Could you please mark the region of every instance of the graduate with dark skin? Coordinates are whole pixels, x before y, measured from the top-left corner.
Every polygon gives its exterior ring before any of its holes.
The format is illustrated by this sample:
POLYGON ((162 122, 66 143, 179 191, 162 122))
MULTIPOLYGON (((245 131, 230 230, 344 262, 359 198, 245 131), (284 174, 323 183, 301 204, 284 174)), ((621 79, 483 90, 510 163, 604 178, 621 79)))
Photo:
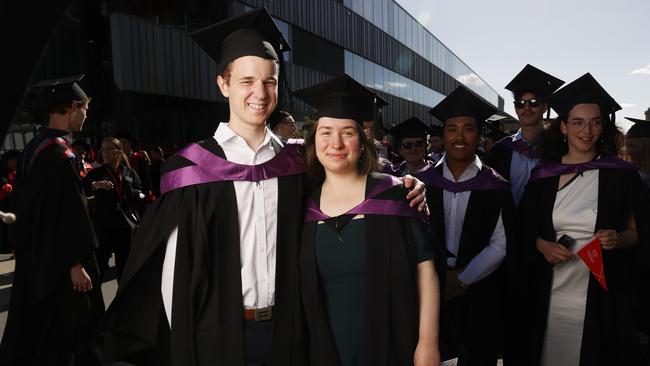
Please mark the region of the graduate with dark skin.
POLYGON ((489 365, 497 361, 500 334, 503 327, 501 307, 503 303, 504 287, 502 279, 505 268, 506 251, 512 246, 514 235, 514 208, 509 184, 490 167, 482 163, 477 154, 481 129, 487 119, 497 112, 496 108, 464 86, 460 86, 428 112, 442 122, 442 137, 445 153, 439 162, 418 172, 416 176, 426 184, 428 203, 432 212, 431 221, 432 231, 436 239, 442 243, 447 252, 444 272, 440 277, 445 279, 442 288, 445 300, 441 308, 441 353, 444 360, 458 358, 460 363, 466 365, 489 365))
MULTIPOLYGON (((457 181, 466 169, 475 159, 475 153, 478 149, 480 133, 476 122, 474 118, 467 116, 457 116, 446 121, 443 127, 442 138, 447 166, 457 181)), ((459 273, 465 268, 457 268, 447 272, 445 291, 445 300, 463 294, 466 288, 458 278, 459 273)))

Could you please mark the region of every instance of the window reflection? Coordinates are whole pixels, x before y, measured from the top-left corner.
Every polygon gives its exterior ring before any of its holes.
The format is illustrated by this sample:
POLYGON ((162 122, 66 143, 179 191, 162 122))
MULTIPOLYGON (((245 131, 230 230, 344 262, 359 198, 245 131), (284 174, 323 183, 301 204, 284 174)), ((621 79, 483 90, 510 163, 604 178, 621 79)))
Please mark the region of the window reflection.
MULTIPOLYGON (((438 67, 494 104, 498 104, 498 94, 478 76, 462 61, 404 10, 393 0, 343 0, 344 5, 384 31, 438 67), (471 82, 467 83, 468 77, 472 77, 471 82)), ((356 70, 356 62, 353 72, 361 72, 356 70)), ((346 63, 346 70, 350 69, 346 63)))
POLYGON ((345 72, 361 83, 370 88, 384 92, 429 107, 433 107, 443 99, 443 95, 425 86, 370 61, 360 56, 346 50, 344 53, 344 58, 345 72))

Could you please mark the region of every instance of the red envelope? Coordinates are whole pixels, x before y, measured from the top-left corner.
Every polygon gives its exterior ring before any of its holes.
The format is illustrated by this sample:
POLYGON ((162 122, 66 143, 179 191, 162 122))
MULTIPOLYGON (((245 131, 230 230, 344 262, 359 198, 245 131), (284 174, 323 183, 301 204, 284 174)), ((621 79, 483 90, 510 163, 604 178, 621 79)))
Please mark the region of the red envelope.
POLYGON ((591 272, 605 290, 607 290, 602 253, 599 237, 595 237, 594 239, 585 245, 577 251, 577 255, 580 257, 590 270, 591 272))

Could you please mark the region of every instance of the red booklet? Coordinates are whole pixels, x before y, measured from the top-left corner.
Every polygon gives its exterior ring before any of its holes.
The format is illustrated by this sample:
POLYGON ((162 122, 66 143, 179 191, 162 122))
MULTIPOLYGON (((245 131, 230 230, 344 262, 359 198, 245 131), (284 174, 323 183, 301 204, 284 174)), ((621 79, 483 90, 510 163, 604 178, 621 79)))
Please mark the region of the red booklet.
POLYGON ((590 270, 591 272, 605 290, 607 290, 602 253, 599 237, 596 237, 590 241, 575 252, 580 257, 590 270))

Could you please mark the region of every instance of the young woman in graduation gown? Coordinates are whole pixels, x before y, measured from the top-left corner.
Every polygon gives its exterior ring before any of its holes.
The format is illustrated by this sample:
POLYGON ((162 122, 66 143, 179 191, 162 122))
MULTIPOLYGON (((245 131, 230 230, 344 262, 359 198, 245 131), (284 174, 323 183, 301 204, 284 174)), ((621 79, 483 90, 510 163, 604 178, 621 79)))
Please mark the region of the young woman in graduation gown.
POLYGON ((550 127, 546 161, 533 172, 522 199, 521 211, 527 267, 532 271, 528 287, 530 303, 526 306, 528 327, 528 365, 642 365, 636 326, 634 281, 629 270, 642 261, 647 265, 648 252, 647 237, 648 204, 639 175, 632 166, 616 158, 615 125, 611 115, 621 108, 590 75, 586 74, 553 95, 549 102, 559 116, 550 127), (602 284, 575 253, 584 244, 590 242, 594 236, 600 239, 600 250, 589 252, 596 255, 601 251, 605 280, 602 284))
POLYGON ((114 251, 116 257, 115 261, 118 281, 121 277, 131 245, 132 230, 138 222, 138 217, 135 209, 141 201, 141 179, 134 170, 130 168, 128 158, 123 152, 122 144, 116 138, 108 137, 103 140, 101 150, 103 165, 89 172, 83 181, 86 195, 94 198, 91 200, 93 209, 91 217, 98 237, 99 245, 97 252, 97 256, 101 277, 107 271, 109 259, 114 251))
POLYGON ((401 180, 388 175, 374 173, 377 159, 374 146, 363 133, 359 105, 373 106, 349 90, 365 88, 344 75, 339 96, 328 98, 327 88, 313 87, 322 97, 319 104, 308 97, 308 92, 297 94, 318 107, 318 119, 306 140, 307 171, 323 180, 311 193, 302 234, 300 264, 302 297, 309 334, 311 365, 345 366, 378 365, 439 365, 438 318, 439 297, 438 282, 432 259, 431 239, 427 237, 426 228, 405 201, 401 180))

